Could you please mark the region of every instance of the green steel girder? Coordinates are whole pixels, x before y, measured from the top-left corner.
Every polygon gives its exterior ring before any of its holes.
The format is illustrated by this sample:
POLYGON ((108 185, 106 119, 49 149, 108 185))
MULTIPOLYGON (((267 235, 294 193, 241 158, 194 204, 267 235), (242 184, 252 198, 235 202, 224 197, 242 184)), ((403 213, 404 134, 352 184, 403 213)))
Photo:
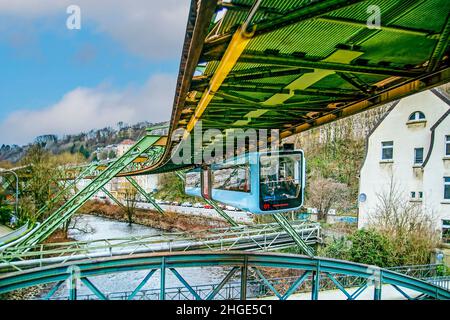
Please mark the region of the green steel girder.
POLYGON ((418 71, 405 70, 396 68, 387 68, 375 66, 368 66, 347 64, 321 61, 313 61, 288 55, 270 55, 247 51, 242 54, 240 58, 240 62, 255 63, 259 63, 263 64, 290 67, 298 67, 311 68, 344 72, 349 72, 353 73, 374 75, 391 76, 410 78, 418 77, 421 73, 418 71))
POLYGON ((33 245, 45 239, 65 222, 94 194, 119 173, 135 159, 150 148, 155 143, 160 139, 160 137, 147 134, 125 153, 119 158, 109 165, 107 169, 103 171, 85 187, 77 193, 69 200, 39 225, 32 234, 26 237, 15 246, 22 248, 21 251, 25 247, 33 245))
MULTIPOLYGON (((422 4, 427 0, 402 0, 402 4, 394 6, 382 14, 382 18, 383 26, 391 27, 394 22, 410 13, 414 9, 422 4)), ((384 28, 376 29, 363 28, 358 32, 351 37, 347 42, 348 45, 360 44, 377 34, 384 28)), ((421 34, 425 37, 429 35, 421 34)))
MULTIPOLYGON (((206 299, 212 299, 229 279, 240 269, 241 290, 245 290, 248 280, 248 269, 255 270, 266 267, 302 270, 304 271, 283 295, 274 293, 279 299, 287 299, 311 274, 313 286, 311 299, 318 299, 321 287, 320 276, 324 275, 332 279, 337 275, 342 275, 358 277, 366 281, 352 294, 345 294, 349 300, 356 299, 370 284, 374 284, 374 299, 382 299, 382 285, 386 284, 405 289, 413 290, 425 296, 435 299, 450 299, 450 291, 430 283, 388 270, 352 262, 325 258, 315 258, 298 255, 238 252, 228 253, 192 252, 185 253, 146 254, 84 261, 62 265, 34 269, 23 272, 17 272, 0 276, 0 294, 33 286, 54 283, 59 287, 68 278, 73 285, 80 281, 86 284, 91 291, 101 299, 105 299, 106 295, 96 288, 88 278, 103 275, 136 270, 148 270, 147 274, 133 292, 137 293, 153 274, 157 270, 161 270, 160 283, 160 298, 165 299, 166 272, 169 268, 176 276, 180 274, 176 269, 196 267, 217 266, 232 269, 221 282, 218 288, 213 289, 206 299)), ((69 297, 73 299, 77 298, 76 286, 72 286, 73 290, 69 290, 69 297)), ((180 276, 178 280, 190 291, 194 289, 188 285, 186 280, 180 276)), ((245 291, 241 293, 241 298, 246 299, 245 291)), ((49 298, 56 291, 53 287, 49 298)))
POLYGON ((281 213, 276 213, 272 215, 274 218, 278 223, 294 240, 299 248, 307 255, 311 257, 315 256, 314 255, 314 250, 303 241, 303 240, 292 226, 287 218, 281 213))
POLYGON ((225 211, 221 209, 215 201, 210 199, 204 199, 205 203, 206 202, 214 208, 217 213, 221 216, 231 225, 237 227, 235 226, 239 226, 239 224, 232 219, 225 211))
POLYGON ((54 195, 53 198, 48 201, 45 206, 44 206, 38 210, 36 214, 37 218, 38 218, 47 211, 48 211, 49 207, 58 202, 65 195, 71 190, 75 188, 76 184, 81 180, 87 176, 89 176, 94 170, 97 164, 95 163, 91 163, 67 186, 54 195))
MULTIPOLYGON (((238 73, 238 72, 230 74, 227 79, 224 83, 230 83, 243 81, 248 80, 252 80, 264 78, 279 77, 281 76, 294 75, 300 76, 302 74, 311 73, 315 71, 313 69, 303 68, 283 68, 272 70, 266 67, 261 70, 254 72, 238 73)), ((205 89, 209 83, 211 77, 206 77, 199 79, 193 79, 193 84, 192 88, 199 89, 205 89)))
POLYGON ((227 93, 230 91, 235 92, 254 92, 267 93, 276 94, 274 93, 287 94, 292 93, 296 94, 312 96, 320 96, 340 98, 354 98, 356 99, 364 96, 358 91, 349 90, 313 89, 295 90, 285 89, 281 89, 276 85, 267 84, 261 85, 253 85, 249 84, 241 85, 236 85, 222 84, 221 89, 227 93))
POLYGON ((126 177, 126 178, 130 183, 139 193, 145 197, 147 201, 151 203, 160 214, 164 214, 164 210, 158 205, 153 197, 142 188, 134 178, 130 177, 126 177))
POLYGON ((449 14, 445 23, 445 25, 442 31, 441 30, 441 35, 433 51, 428 67, 427 66, 428 71, 435 71, 439 66, 440 61, 441 61, 444 54, 448 49, 450 32, 450 14, 449 14))
POLYGON ((102 191, 112 200, 121 208, 125 211, 125 207, 123 203, 122 203, 110 192, 109 192, 104 186, 99 189, 102 191))
MULTIPOLYGON (((303 21, 309 20, 334 10, 339 9, 364 1, 365 0, 331 0, 324 2, 313 2, 309 5, 294 9, 289 12, 275 18, 256 24, 254 37, 260 36, 278 29, 303 21)), ((214 46, 221 45, 230 41, 233 34, 231 32, 217 37, 212 37, 212 40, 206 39, 206 50, 212 50, 214 46)))

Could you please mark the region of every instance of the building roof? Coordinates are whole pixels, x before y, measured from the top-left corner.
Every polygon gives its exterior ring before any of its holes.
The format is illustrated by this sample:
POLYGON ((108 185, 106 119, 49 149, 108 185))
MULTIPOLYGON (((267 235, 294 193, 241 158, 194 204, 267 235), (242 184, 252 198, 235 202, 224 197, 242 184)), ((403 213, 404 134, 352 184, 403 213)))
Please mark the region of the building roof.
POLYGON ((135 143, 135 141, 130 139, 127 139, 123 140, 123 141, 118 144, 120 145, 134 145, 135 143))

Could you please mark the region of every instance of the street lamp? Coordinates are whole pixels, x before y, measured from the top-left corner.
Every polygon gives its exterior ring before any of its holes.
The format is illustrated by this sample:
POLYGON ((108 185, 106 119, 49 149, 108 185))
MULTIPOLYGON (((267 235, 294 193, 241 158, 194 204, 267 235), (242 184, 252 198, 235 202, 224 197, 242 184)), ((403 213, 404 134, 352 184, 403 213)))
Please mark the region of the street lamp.
POLYGON ((18 176, 14 171, 10 170, 0 169, 0 174, 5 173, 11 173, 15 176, 16 180, 16 184, 15 201, 15 215, 19 214, 18 213, 18 202, 19 184, 19 180, 18 176))

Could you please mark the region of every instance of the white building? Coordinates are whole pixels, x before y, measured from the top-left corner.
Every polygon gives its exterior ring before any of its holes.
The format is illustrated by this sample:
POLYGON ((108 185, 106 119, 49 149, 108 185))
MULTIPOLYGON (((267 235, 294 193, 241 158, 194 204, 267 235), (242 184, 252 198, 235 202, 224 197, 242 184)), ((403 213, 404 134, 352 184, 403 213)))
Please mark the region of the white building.
POLYGON ((135 143, 136 142, 130 139, 126 139, 117 145, 117 157, 119 157, 121 156, 131 148, 135 143))
POLYGON ((393 185, 397 194, 405 200, 418 205, 435 218, 436 226, 441 230, 444 241, 450 242, 450 99, 438 88, 413 95, 396 102, 393 106, 368 137, 366 155, 360 174, 359 210, 358 227, 366 226, 373 215, 380 206, 384 195, 389 194, 389 190, 393 185))

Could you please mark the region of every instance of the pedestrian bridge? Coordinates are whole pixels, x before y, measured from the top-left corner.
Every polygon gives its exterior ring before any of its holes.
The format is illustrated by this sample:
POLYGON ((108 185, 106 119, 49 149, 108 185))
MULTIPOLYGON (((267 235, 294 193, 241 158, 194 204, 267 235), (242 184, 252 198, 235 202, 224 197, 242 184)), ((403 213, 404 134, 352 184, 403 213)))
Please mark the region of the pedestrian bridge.
POLYGON ((277 298, 285 300, 300 289, 309 293, 312 300, 319 299, 321 291, 333 287, 339 290, 349 300, 357 299, 365 290, 373 290, 370 296, 376 300, 383 299, 383 290, 387 285, 398 291, 405 299, 450 299, 450 291, 441 286, 394 271, 346 261, 286 254, 237 252, 186 252, 182 253, 153 253, 86 260, 38 268, 0 276, 0 294, 35 286, 47 287, 44 299, 51 299, 57 292, 60 298, 70 299, 85 298, 87 296, 78 296, 78 290, 84 285, 98 299, 104 300, 115 296, 130 300, 142 296, 143 292, 149 292, 143 288, 152 277, 157 279, 158 300, 170 299, 174 292, 165 286, 169 276, 176 278, 182 286, 179 292, 186 292, 179 298, 202 300, 220 299, 224 297, 223 289, 230 282, 239 283, 239 287, 233 286, 238 293, 237 298, 244 300, 252 296, 255 280, 259 280, 277 298), (129 272, 142 271, 144 275, 133 291, 123 295, 106 292, 96 284, 96 277, 106 276, 123 272, 129 272), (226 271, 221 282, 209 288, 195 288, 189 284, 188 269, 214 266, 226 271), (269 269, 290 270, 295 276, 281 286, 266 275, 269 269), (350 290, 349 286, 355 289, 350 290))

